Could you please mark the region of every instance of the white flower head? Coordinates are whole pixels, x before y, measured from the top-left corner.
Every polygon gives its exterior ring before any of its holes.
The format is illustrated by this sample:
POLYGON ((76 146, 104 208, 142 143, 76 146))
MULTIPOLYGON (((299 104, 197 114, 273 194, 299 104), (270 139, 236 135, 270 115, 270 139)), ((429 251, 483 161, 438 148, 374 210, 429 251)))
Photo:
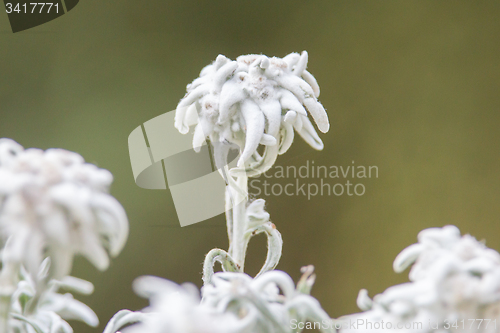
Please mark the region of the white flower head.
POLYGON ((292 144, 294 136, 294 128, 314 149, 323 150, 323 144, 308 117, 308 112, 315 121, 320 131, 326 133, 329 129, 328 115, 318 99, 320 91, 315 78, 306 70, 308 55, 305 50, 301 55, 292 53, 281 59, 276 57, 269 58, 263 55, 243 55, 233 61, 220 54, 212 64, 207 66, 201 71, 200 76, 187 86, 187 94, 179 103, 176 110, 175 126, 181 133, 186 134, 190 126, 195 125, 193 144, 194 150, 199 150, 207 136, 216 148, 221 150, 220 154, 227 158, 226 148, 216 146, 233 144, 238 146, 241 152, 238 164, 239 168, 246 167, 249 176, 257 175, 269 169, 274 163, 278 154, 284 154, 292 144), (257 152, 259 145, 265 145, 265 150, 262 156, 257 152))
POLYGON ((101 270, 108 268, 109 260, 107 250, 111 256, 116 256, 124 246, 128 233, 128 223, 123 207, 107 192, 113 179, 110 172, 85 162, 81 156, 75 153, 60 149, 51 149, 44 151, 37 149, 24 149, 17 143, 9 139, 0 139, 0 233, 6 243, 2 256, 3 264, 2 275, 8 274, 7 265, 18 266, 22 264, 30 273, 35 274, 44 258, 50 255, 52 263, 49 278, 60 278, 69 274, 74 254, 81 254, 101 270))
MULTIPOLYGON (((418 237, 419 242, 408 247, 399 254, 394 262, 395 272, 401 272, 413 264, 410 273, 410 282, 390 287, 381 294, 374 297, 373 301, 368 298, 366 290, 362 290, 358 298, 358 306, 366 312, 350 316, 352 320, 363 319, 377 322, 408 323, 408 327, 400 332, 421 332, 429 333, 438 331, 463 320, 470 326, 470 319, 479 318, 489 320, 500 319, 500 254, 469 235, 461 236, 459 230, 454 226, 446 226, 442 228, 434 228, 423 230, 418 237)), ((483 332, 496 332, 496 327, 492 325, 483 332)), ((376 332, 368 329, 360 332, 376 332)), ((352 332, 343 329, 343 333, 352 332)))

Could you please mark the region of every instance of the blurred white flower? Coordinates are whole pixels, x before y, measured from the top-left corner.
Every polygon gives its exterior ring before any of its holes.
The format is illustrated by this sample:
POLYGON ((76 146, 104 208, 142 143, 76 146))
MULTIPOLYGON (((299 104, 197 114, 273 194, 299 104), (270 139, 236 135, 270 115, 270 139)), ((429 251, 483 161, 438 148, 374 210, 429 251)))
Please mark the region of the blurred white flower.
POLYGON ((320 92, 315 78, 306 70, 308 55, 305 50, 302 54, 292 53, 283 58, 269 58, 263 55, 246 55, 238 57, 235 62, 220 54, 216 60, 201 71, 200 76, 187 86, 187 95, 178 103, 175 119, 175 127, 183 134, 187 133, 191 125, 197 125, 194 132, 193 143, 194 150, 199 150, 207 136, 216 148, 216 160, 222 159, 223 164, 227 158, 227 145, 236 144, 241 151, 238 168, 247 167, 249 176, 264 172, 273 165, 278 154, 282 154, 288 150, 293 141, 294 135, 293 127, 314 149, 323 150, 323 144, 307 116, 306 109, 315 121, 320 131, 325 132, 329 130, 328 116, 323 106, 317 99, 320 92), (262 156, 256 151, 260 144, 266 147, 262 156))
POLYGON ((100 270, 108 268, 109 260, 105 247, 111 256, 116 256, 124 246, 128 233, 128 222, 122 206, 108 192, 112 179, 111 173, 86 162, 78 154, 60 149, 51 149, 44 151, 37 149, 24 149, 17 143, 9 139, 0 139, 0 234, 6 243, 2 253, 2 287, 7 287, 6 280, 12 282, 12 276, 17 273, 21 264, 32 274, 36 274, 43 259, 49 255, 52 263, 48 278, 61 278, 69 274, 74 254, 81 254, 100 270))
MULTIPOLYGON (((140 322, 122 331, 126 333, 153 333, 157 332, 182 333, 262 333, 285 332, 301 332, 291 326, 292 321, 303 322, 309 320, 319 322, 329 322, 330 318, 321 307, 318 301, 308 294, 313 282, 312 268, 308 268, 296 289, 290 277, 282 271, 267 272, 254 279, 244 273, 224 272, 215 274, 210 283, 202 288, 203 299, 200 304, 198 292, 195 286, 189 284, 179 285, 164 279, 149 276, 138 278, 134 284, 135 291, 141 296, 149 298, 150 306, 141 312, 133 312, 126 310, 117 313, 107 326, 104 333, 114 333, 123 326, 136 322, 140 322)), ((333 332, 331 326, 321 332, 333 332)))
POLYGON ((110 320, 103 333, 113 333, 124 326, 133 323, 138 323, 122 330, 123 333, 161 333, 165 332, 174 333, 226 333, 235 332, 230 328, 237 324, 236 318, 230 314, 218 314, 212 309, 200 306, 200 297, 196 286, 189 284, 178 285, 168 280, 152 276, 138 277, 134 282, 134 290, 138 295, 149 299, 151 305, 141 312, 134 312, 127 310, 120 311, 110 320))
MULTIPOLYGON (((374 297, 373 301, 369 299, 365 290, 361 290, 358 300, 358 306, 366 312, 345 317, 353 320, 362 319, 374 322, 408 323, 409 328, 398 330, 398 332, 489 332, 498 332, 500 321, 500 256, 498 252, 488 248, 470 235, 460 236, 460 231, 454 225, 441 228, 426 229, 419 233, 418 243, 410 246, 401 252, 394 261, 395 272, 401 272, 413 264, 409 275, 411 282, 391 287, 381 294, 374 297), (478 318, 498 321, 486 328, 486 322, 479 328, 480 321, 471 324, 470 320, 475 320, 478 318), (457 324, 459 329, 451 327, 457 324)), ((355 332, 374 332, 380 330, 372 329, 360 329, 354 330, 344 329, 342 333, 355 332)))

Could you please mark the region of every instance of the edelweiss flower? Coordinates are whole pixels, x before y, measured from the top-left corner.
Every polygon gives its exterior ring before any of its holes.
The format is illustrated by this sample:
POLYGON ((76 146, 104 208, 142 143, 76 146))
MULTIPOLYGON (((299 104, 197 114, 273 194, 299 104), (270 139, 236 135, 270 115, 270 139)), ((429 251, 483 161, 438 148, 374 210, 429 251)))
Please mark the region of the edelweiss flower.
POLYGON ((302 54, 292 53, 282 59, 274 57, 270 58, 263 55, 243 55, 233 61, 220 54, 213 64, 207 66, 201 71, 200 76, 187 86, 187 95, 178 103, 175 119, 175 126, 181 133, 186 134, 191 126, 197 124, 194 133, 193 144, 194 150, 199 150, 206 137, 209 137, 223 159, 227 159, 227 149, 216 145, 236 144, 241 150, 238 167, 248 166, 248 176, 256 175, 269 169, 274 163, 278 154, 286 153, 293 141, 294 135, 293 127, 314 149, 323 149, 323 144, 307 116, 306 109, 315 121, 320 131, 326 133, 329 129, 328 115, 318 99, 320 91, 315 78, 306 70, 308 55, 305 50, 302 54), (256 151, 260 144, 266 147, 262 156, 256 151))
POLYGON ((75 153, 59 149, 51 149, 44 151, 37 149, 25 149, 10 139, 0 139, 0 227, 1 235, 6 243, 2 255, 2 278, 7 279, 18 271, 21 264, 32 274, 36 274, 43 259, 48 255, 52 262, 49 278, 60 278, 69 274, 74 254, 82 254, 99 269, 106 269, 109 263, 108 255, 104 249, 107 248, 111 256, 116 256, 122 248, 128 235, 128 223, 124 210, 117 200, 107 193, 112 180, 112 173, 85 162, 82 157, 75 153))
MULTIPOLYGON (((486 329, 486 323, 478 330, 479 321, 471 324, 470 320, 481 319, 500 320, 500 254, 468 235, 461 237, 458 228, 451 226, 446 227, 423 230, 418 237, 419 242, 408 247, 399 254, 394 263, 395 272, 401 272, 413 263, 410 275, 411 282, 391 287, 381 294, 374 297, 373 301, 369 299, 365 290, 361 291, 358 300, 358 306, 366 312, 350 316, 352 320, 363 319, 376 322, 407 323, 407 327, 399 332, 436 332, 440 329, 446 332, 454 325, 458 325, 462 332, 497 332, 497 326, 492 324, 486 329), (465 326, 460 322, 464 320, 465 326)), ((381 329, 361 329, 354 332, 375 332, 381 329)), ((343 333, 352 332, 343 329, 343 333)))

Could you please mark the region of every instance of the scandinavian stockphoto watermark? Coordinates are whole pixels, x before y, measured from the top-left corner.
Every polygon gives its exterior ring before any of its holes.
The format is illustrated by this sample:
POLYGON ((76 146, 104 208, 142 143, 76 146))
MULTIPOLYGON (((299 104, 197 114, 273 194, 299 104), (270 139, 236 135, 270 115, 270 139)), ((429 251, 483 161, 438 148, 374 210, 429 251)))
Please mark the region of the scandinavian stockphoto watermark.
POLYGON ((258 196, 262 195, 267 196, 279 196, 283 195, 290 196, 305 196, 309 201, 312 197, 319 196, 363 196, 366 192, 365 180, 379 177, 379 171, 378 166, 370 165, 372 166, 359 165, 352 161, 350 165, 319 165, 313 160, 307 160, 305 164, 298 166, 293 165, 285 166, 276 166, 260 176, 254 179, 250 180, 249 185, 250 192, 258 196))
MULTIPOLYGON (((416 321, 399 322, 385 321, 384 320, 378 321, 373 321, 366 319, 359 318, 357 319, 333 320, 334 319, 320 321, 307 321, 305 322, 294 319, 290 321, 290 329, 296 330, 297 329, 303 330, 304 329, 316 329, 325 330, 329 329, 354 331, 359 330, 363 331, 368 330, 403 330, 401 329, 422 330, 427 325, 422 322, 416 321)), ((429 327, 431 327, 432 322, 429 322, 429 327)))
POLYGON ((449 330, 451 329, 460 330, 470 329, 468 330, 482 329, 487 330, 488 328, 497 330, 497 323, 496 319, 465 319, 452 321, 446 320, 443 322, 434 321, 429 319, 428 321, 386 321, 382 320, 374 321, 368 319, 358 318, 356 319, 344 319, 316 321, 299 321, 295 319, 290 321, 290 329, 296 330, 297 329, 319 329, 325 330, 330 329, 355 331, 378 330, 384 331, 391 330, 399 331, 405 329, 415 331, 421 331, 425 328, 429 330, 436 330, 440 329, 449 330))

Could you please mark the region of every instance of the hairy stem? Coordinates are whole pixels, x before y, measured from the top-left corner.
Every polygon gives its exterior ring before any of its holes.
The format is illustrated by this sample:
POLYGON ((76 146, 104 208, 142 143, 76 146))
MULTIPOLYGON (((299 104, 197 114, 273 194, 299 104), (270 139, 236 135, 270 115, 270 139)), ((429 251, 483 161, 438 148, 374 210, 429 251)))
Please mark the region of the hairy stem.
MULTIPOLYGON (((239 267, 242 272, 244 269, 244 265, 246 252, 245 239, 246 223, 245 216, 245 212, 247 201, 247 196, 242 194, 241 191, 231 188, 230 188, 232 207, 232 233, 228 236, 231 237, 230 244, 230 254, 235 262, 239 267)), ((248 177, 246 175, 237 177, 236 184, 244 193, 247 193, 247 183, 248 177)))

